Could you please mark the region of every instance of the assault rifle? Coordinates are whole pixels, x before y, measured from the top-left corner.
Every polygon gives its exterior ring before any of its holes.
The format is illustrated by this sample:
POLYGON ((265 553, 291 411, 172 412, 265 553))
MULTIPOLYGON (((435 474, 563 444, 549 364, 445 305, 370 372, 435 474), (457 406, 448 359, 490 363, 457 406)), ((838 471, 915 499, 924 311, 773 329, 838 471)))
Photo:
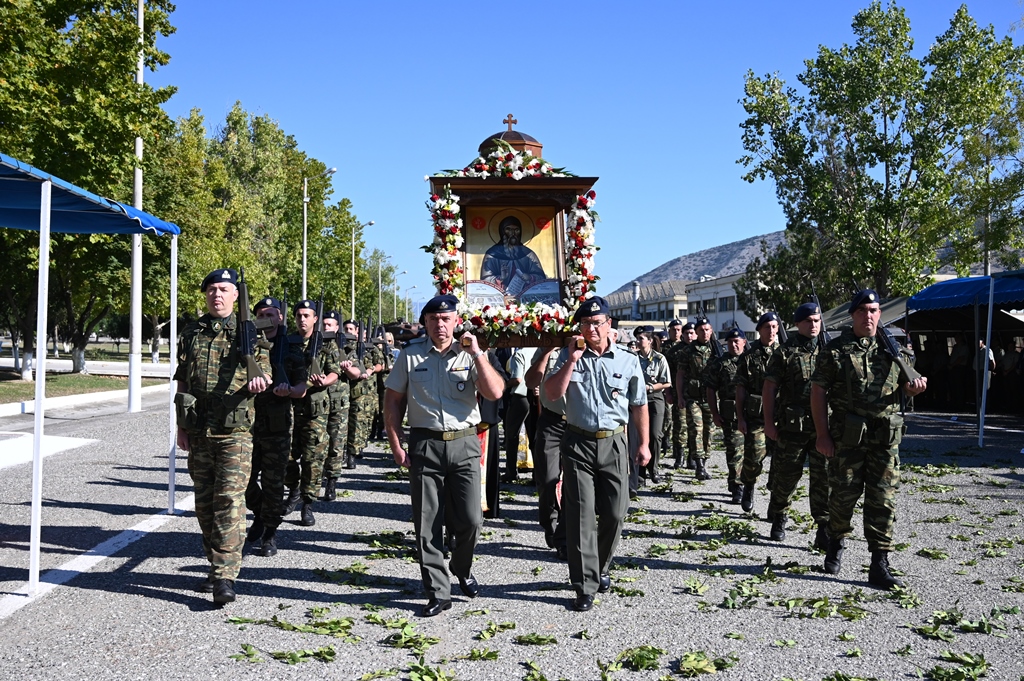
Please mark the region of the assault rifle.
POLYGON ((922 377, 922 375, 908 363, 901 353, 899 345, 895 338, 889 329, 880 324, 876 331, 876 336, 886 352, 899 367, 901 382, 912 382, 922 377))
POLYGON ((310 373, 313 375, 321 375, 323 372, 319 359, 319 355, 323 347, 324 341, 324 289, 322 288, 317 308, 317 320, 307 346, 307 355, 310 360, 310 373))
POLYGON ((238 337, 239 349, 245 360, 247 377, 247 383, 256 378, 268 379, 255 360, 254 355, 257 339, 257 331, 251 315, 248 287, 245 279, 244 268, 240 268, 238 284, 239 294, 238 337))
MULTIPOLYGON (((724 350, 719 342, 713 326, 711 327, 711 351, 714 358, 721 359, 724 354, 724 350)), ((708 319, 702 301, 699 304, 699 312, 702 318, 708 319)))
POLYGON ((822 308, 814 286, 813 280, 811 280, 812 295, 814 303, 817 305, 822 317, 821 337, 823 344, 828 344, 832 339, 825 325, 824 317, 822 308))
POLYGON ((274 344, 271 357, 275 386, 284 383, 290 383, 285 367, 285 362, 288 352, 287 328, 288 318, 288 308, 287 293, 285 292, 283 297, 282 324, 278 326, 276 334, 274 338, 274 344))

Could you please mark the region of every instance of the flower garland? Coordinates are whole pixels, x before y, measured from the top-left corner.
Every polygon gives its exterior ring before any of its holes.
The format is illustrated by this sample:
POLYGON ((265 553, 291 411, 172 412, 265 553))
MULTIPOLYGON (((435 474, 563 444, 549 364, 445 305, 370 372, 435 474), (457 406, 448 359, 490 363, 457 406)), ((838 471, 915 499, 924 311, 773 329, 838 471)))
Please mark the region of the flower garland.
POLYGON ((486 179, 491 176, 511 178, 517 180, 527 177, 573 177, 572 173, 567 172, 564 168, 555 168, 543 159, 513 148, 509 143, 499 139, 493 139, 497 147, 485 157, 481 155, 463 169, 442 171, 442 175, 461 177, 477 177, 486 179))
POLYGON ((565 300, 569 302, 572 309, 577 308, 579 304, 595 294, 597 277, 594 273, 594 255, 599 248, 595 245, 594 232, 594 223, 599 220, 598 213, 592 209, 596 198, 596 191, 590 190, 584 195, 579 195, 574 206, 568 213, 568 224, 566 232, 566 266, 567 278, 564 288, 565 300))
POLYGON ((464 319, 460 332, 473 331, 483 332, 492 343, 504 335, 532 336, 539 338, 544 334, 558 334, 568 331, 571 326, 571 312, 561 305, 550 305, 542 303, 530 303, 522 305, 511 304, 503 307, 484 306, 482 310, 474 310, 461 305, 459 311, 464 319))
POLYGON ((453 294, 461 299, 463 293, 464 277, 459 251, 465 241, 461 232, 463 224, 460 214, 459 197, 451 192, 450 186, 446 185, 440 195, 432 194, 426 204, 431 213, 434 232, 433 242, 421 248, 433 256, 434 262, 432 272, 439 294, 453 294))

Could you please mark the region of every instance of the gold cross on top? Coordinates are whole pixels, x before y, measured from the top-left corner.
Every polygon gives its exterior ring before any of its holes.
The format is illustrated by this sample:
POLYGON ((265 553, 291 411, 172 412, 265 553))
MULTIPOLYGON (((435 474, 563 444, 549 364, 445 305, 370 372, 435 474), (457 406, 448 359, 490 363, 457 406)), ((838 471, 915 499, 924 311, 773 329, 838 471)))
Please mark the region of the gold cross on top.
POLYGON ((508 132, 513 132, 513 127, 512 129, 513 124, 517 124, 519 122, 513 118, 513 114, 509 113, 507 117, 502 122, 508 124, 508 132))

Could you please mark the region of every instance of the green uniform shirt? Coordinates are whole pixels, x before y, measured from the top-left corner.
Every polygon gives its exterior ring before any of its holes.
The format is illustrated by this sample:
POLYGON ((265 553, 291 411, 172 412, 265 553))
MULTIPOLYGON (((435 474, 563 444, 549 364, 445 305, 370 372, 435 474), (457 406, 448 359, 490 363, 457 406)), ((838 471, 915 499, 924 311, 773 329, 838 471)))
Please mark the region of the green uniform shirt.
MULTIPOLYGON (((838 338, 834 339, 818 355, 811 382, 820 386, 828 392, 828 402, 833 411, 833 422, 841 423, 850 412, 869 419, 885 419, 896 414, 900 407, 899 367, 874 337, 866 338, 857 337, 851 329, 846 329, 838 338)), ((869 428, 879 425, 870 424, 869 428)))
MULTIPOLYGON (((705 368, 702 378, 705 387, 715 390, 719 400, 735 400, 735 376, 740 365, 741 355, 734 355, 727 353, 720 359, 713 358, 705 368)), ((727 419, 734 419, 736 414, 722 414, 727 419)))
POLYGON ((684 347, 680 352, 677 360, 680 367, 685 374, 687 382, 686 389, 686 398, 703 402, 707 401, 704 393, 702 380, 703 372, 712 356, 711 343, 717 341, 709 340, 708 342, 702 343, 694 341, 684 347))
POLYGON ((799 407, 810 410, 810 382, 822 344, 819 337, 808 338, 798 333, 793 335, 788 342, 775 350, 772 354, 766 369, 765 378, 772 380, 778 386, 776 404, 777 414, 781 414, 786 407, 799 407))

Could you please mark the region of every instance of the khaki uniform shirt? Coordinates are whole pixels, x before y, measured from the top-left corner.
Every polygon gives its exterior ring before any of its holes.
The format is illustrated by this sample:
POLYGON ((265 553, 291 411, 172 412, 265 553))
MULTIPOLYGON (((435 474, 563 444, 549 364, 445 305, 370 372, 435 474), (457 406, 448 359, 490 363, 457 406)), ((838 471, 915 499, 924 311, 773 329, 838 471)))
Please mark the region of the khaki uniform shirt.
POLYGON ((453 341, 445 351, 438 351, 427 336, 413 340, 403 349, 385 383, 387 389, 407 395, 408 421, 411 428, 423 428, 436 431, 456 431, 477 425, 480 421, 476 387, 478 376, 474 360, 468 352, 462 350, 457 340, 453 341))

